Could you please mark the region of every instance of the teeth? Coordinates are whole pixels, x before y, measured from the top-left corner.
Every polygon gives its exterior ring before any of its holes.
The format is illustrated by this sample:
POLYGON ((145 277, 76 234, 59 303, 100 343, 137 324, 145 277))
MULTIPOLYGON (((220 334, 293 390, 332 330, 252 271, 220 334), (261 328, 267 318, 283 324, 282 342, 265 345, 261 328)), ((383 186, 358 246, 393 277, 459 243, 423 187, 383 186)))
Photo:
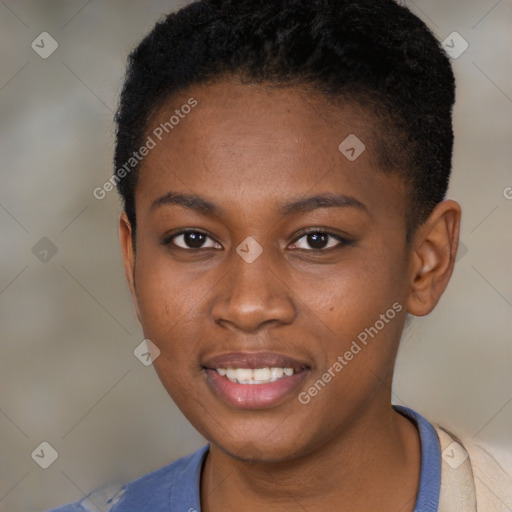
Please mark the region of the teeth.
POLYGON ((236 378, 240 383, 240 381, 244 381, 253 380, 253 370, 251 369, 238 369, 234 370, 236 373, 236 378))
POLYGON ((231 368, 228 368, 226 374, 227 378, 232 381, 236 381, 237 375, 238 375, 236 370, 231 368))
POLYGON ((253 376, 253 380, 258 381, 270 381, 271 375, 271 373, 270 368, 266 367, 264 368, 258 369, 254 369, 252 372, 253 376))
POLYGON ((217 368, 216 370, 218 374, 225 377, 232 382, 243 384, 260 384, 273 382, 284 377, 293 375, 295 372, 293 368, 271 367, 272 368, 266 367, 255 369, 239 368, 217 368))
POLYGON ((284 373, 284 369, 283 368, 273 367, 270 370, 272 379, 277 379, 282 378, 284 373))

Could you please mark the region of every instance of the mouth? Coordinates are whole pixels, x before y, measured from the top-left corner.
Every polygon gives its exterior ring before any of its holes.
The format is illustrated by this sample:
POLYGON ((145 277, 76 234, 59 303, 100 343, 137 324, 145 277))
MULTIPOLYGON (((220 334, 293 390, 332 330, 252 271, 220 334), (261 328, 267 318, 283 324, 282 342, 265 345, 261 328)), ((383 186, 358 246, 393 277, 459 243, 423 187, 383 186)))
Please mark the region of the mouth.
POLYGON ((215 394, 230 405, 239 408, 264 408, 274 406, 286 399, 298 387, 309 372, 310 366, 305 363, 281 354, 267 352, 263 353, 233 353, 225 354, 206 360, 202 366, 206 373, 208 383, 215 394))

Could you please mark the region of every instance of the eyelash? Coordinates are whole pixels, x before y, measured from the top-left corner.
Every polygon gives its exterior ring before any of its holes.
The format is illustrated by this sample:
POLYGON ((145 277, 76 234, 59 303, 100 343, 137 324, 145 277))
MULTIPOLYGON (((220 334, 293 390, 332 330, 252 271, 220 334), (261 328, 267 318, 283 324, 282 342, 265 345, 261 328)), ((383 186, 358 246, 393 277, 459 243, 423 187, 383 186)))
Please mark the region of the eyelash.
MULTIPOLYGON (((330 247, 318 249, 292 249, 295 250, 300 250, 310 252, 325 252, 328 250, 337 249, 346 246, 351 245, 353 241, 336 234, 316 228, 311 228, 302 232, 291 244, 295 244, 300 240, 310 234, 315 234, 326 235, 336 240, 340 243, 334 247, 330 247)), ((215 240, 206 233, 200 230, 192 229, 184 230, 167 237, 162 241, 162 245, 173 245, 175 248, 190 252, 206 250, 203 248, 184 248, 178 246, 172 241, 179 236, 191 233, 203 235, 217 243, 215 240)))

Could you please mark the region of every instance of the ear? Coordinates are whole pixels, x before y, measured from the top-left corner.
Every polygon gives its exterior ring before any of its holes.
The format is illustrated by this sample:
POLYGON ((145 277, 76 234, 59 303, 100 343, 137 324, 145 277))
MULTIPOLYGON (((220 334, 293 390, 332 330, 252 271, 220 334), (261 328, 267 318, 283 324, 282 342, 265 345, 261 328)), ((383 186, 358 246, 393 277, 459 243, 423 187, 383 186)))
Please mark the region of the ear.
POLYGON ((412 255, 410 267, 410 291, 407 300, 407 311, 416 316, 425 316, 433 310, 446 288, 453 271, 458 247, 461 215, 461 206, 453 200, 446 200, 437 205, 425 223, 419 227, 413 238, 412 245, 412 255))
POLYGON ((133 245, 132 226, 125 212, 123 211, 120 216, 119 221, 119 228, 121 247, 124 265, 125 273, 132 297, 135 305, 137 316, 140 322, 140 314, 135 286, 135 249, 133 245))

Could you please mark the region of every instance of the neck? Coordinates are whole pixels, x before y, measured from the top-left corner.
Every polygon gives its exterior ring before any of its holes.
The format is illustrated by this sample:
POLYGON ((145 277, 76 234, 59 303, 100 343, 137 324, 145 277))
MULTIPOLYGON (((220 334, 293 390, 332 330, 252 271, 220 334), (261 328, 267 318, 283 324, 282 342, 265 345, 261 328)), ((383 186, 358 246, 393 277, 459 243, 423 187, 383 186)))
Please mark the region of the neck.
POLYGON ((242 509, 246 512, 258 511, 285 512, 300 509, 344 512, 353 511, 398 510, 405 512, 413 512, 419 482, 421 458, 419 434, 412 422, 387 406, 381 410, 365 412, 345 430, 310 453, 291 460, 276 462, 248 462, 234 459, 212 444, 204 466, 201 482, 201 499, 203 512, 212 512, 242 509))

